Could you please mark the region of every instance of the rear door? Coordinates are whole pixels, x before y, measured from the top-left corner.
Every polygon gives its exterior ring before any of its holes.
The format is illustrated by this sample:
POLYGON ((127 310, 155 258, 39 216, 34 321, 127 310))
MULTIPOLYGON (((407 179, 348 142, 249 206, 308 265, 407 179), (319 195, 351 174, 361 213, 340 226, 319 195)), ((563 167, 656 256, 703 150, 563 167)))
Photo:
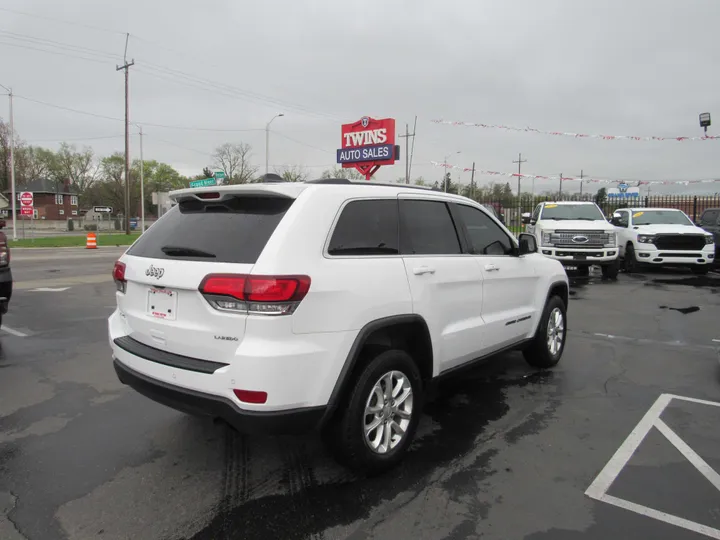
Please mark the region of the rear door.
POLYGON ((414 312, 420 314, 428 324, 433 341, 436 365, 441 372, 478 357, 483 346, 483 323, 482 318, 483 290, 482 275, 475 261, 462 253, 460 238, 447 203, 442 200, 407 198, 401 196, 399 201, 401 221, 400 247, 411 292, 414 312))
POLYGON ((466 235, 472 257, 482 274, 484 286, 482 315, 485 325, 485 345, 493 351, 518 342, 528 335, 539 315, 533 303, 539 280, 535 270, 532 256, 517 256, 514 242, 507 233, 489 216, 477 207, 456 203, 455 207, 463 230, 466 235))
POLYGON ((127 281, 125 294, 117 293, 118 306, 125 320, 129 336, 147 345, 173 353, 205 360, 229 361, 243 338, 247 316, 242 313, 223 311, 213 308, 199 292, 200 283, 208 274, 248 274, 277 226, 295 199, 287 196, 227 193, 217 200, 202 200, 193 196, 181 201, 142 235, 120 260, 126 264, 125 276, 127 281))

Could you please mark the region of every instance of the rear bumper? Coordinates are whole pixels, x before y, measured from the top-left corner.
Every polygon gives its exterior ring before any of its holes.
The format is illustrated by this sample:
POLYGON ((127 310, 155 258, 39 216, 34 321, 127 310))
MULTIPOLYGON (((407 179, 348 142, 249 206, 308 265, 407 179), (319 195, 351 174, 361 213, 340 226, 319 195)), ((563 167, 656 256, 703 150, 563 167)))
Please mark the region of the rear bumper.
POLYGON ((237 430, 243 433, 288 434, 296 434, 318 429, 326 407, 319 407, 269 412, 258 412, 243 410, 230 401, 221 397, 175 386, 146 376, 132 369, 115 359, 114 368, 120 381, 131 387, 139 393, 163 405, 188 413, 208 416, 221 419, 237 430))

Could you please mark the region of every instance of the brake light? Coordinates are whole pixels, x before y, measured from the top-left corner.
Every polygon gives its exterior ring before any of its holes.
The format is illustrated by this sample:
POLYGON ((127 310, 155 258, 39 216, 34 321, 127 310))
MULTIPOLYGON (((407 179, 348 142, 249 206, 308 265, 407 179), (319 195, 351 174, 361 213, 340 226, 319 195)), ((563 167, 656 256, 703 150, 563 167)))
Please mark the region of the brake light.
POLYGON ((201 192, 203 193, 198 193, 197 192, 196 197, 207 200, 212 199, 216 199, 220 198, 220 193, 216 192, 211 192, 207 193, 205 192, 201 192))
POLYGON ((116 261, 114 266, 112 274, 118 291, 124 293, 126 292, 126 284, 125 273, 126 265, 120 261, 116 261))
POLYGON ((201 292, 212 306, 219 310, 243 312, 258 314, 281 315, 293 313, 298 305, 307 294, 311 283, 310 276, 264 276, 229 274, 212 274, 205 277, 199 288, 201 292))

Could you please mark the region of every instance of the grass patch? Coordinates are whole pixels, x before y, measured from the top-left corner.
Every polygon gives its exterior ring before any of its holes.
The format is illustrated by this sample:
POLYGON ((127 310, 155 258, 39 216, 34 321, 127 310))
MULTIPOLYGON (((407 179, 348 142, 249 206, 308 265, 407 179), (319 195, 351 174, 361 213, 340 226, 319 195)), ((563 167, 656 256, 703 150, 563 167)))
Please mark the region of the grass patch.
MULTIPOLYGON (((34 248, 75 247, 84 247, 86 244, 86 236, 60 236, 42 237, 31 239, 27 238, 22 240, 13 241, 9 239, 9 244, 11 249, 15 247, 34 248)), ((97 243, 98 247, 121 246, 131 245, 139 236, 140 232, 128 235, 124 234, 97 234, 97 243)))

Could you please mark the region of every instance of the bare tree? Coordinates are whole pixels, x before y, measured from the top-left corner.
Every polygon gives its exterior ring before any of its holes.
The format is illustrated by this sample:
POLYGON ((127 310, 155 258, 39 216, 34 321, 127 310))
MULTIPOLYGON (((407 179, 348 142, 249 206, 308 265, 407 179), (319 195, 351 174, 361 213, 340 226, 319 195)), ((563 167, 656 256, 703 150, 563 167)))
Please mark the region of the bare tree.
POLYGON ((250 145, 245 143, 231 144, 229 142, 217 147, 213 155, 214 161, 214 166, 222 170, 225 174, 228 183, 233 184, 249 183, 257 172, 257 167, 250 164, 250 158, 252 149, 250 145))
POLYGON ((61 185, 66 180, 77 189, 78 193, 81 195, 90 187, 97 177, 98 169, 94 161, 94 154, 92 148, 86 147, 81 151, 77 151, 75 146, 62 142, 54 160, 55 168, 54 174, 56 182, 61 185))
POLYGON ((355 169, 343 168, 338 166, 334 168, 323 171, 321 178, 325 179, 332 178, 344 178, 352 180, 363 180, 366 178, 362 174, 355 169))
POLYGON ((284 166, 281 168, 274 171, 281 176, 285 181, 292 182, 304 182, 308 177, 308 172, 304 167, 300 166, 284 166))

